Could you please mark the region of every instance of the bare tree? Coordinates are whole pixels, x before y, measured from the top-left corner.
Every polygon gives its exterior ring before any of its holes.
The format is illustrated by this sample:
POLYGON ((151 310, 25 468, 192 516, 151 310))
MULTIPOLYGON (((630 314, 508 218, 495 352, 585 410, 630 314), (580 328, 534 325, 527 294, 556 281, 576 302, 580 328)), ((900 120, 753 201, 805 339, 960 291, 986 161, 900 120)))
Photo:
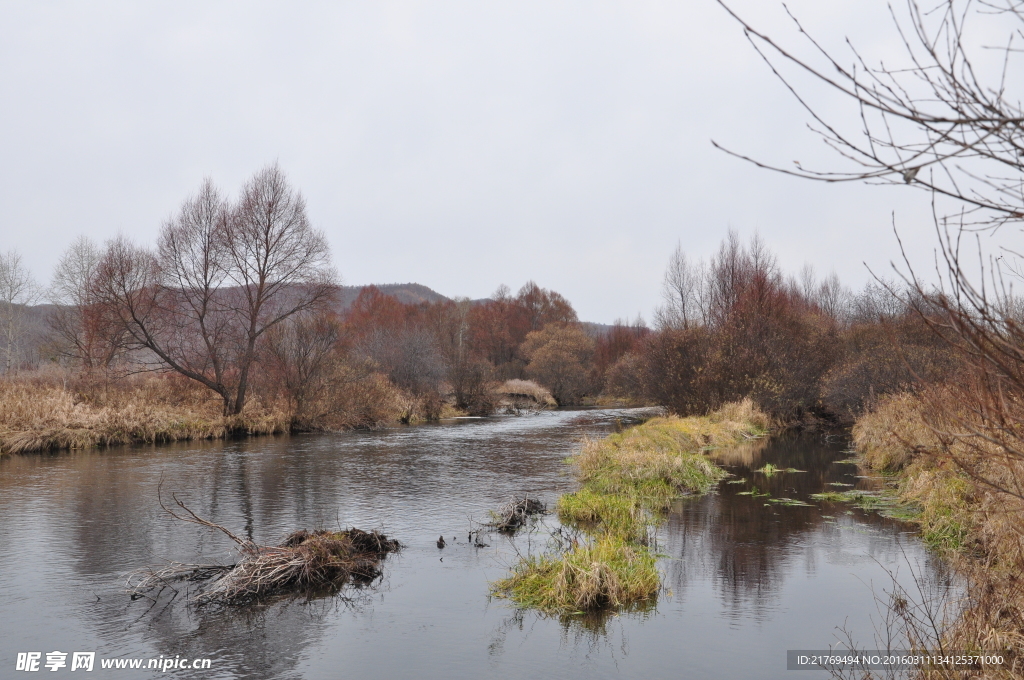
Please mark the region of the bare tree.
POLYGON ((800 272, 800 277, 798 286, 801 294, 807 300, 812 301, 815 299, 818 285, 814 268, 811 263, 805 263, 800 272))
POLYGON ((184 202, 177 214, 163 225, 158 243, 158 258, 161 276, 161 294, 159 299, 162 315, 163 361, 172 361, 177 370, 204 377, 201 381, 219 394, 225 403, 225 413, 233 413, 237 394, 234 382, 239 344, 237 322, 230 308, 230 299, 236 295, 227 285, 229 264, 225 243, 226 230, 230 208, 210 179, 205 179, 197 194, 184 202))
POLYGON ((435 341, 444 365, 445 376, 454 397, 456 407, 470 410, 474 414, 490 412, 492 406, 487 387, 492 371, 491 365, 474 351, 471 340, 471 322, 472 302, 467 298, 457 298, 453 300, 431 305, 428 309, 428 323, 435 336, 435 341))
MULTIPOLYGON (((267 332, 262 361, 269 369, 269 379, 279 383, 277 387, 284 391, 291 403, 295 421, 301 426, 310 427, 321 420, 324 415, 313 406, 331 400, 323 398, 324 394, 339 382, 337 372, 332 370, 339 360, 343 326, 328 312, 318 311, 314 313, 295 314, 286 321, 275 326, 267 332)), ((365 372, 356 378, 365 378, 365 372)))
POLYGON ((945 0, 926 12, 915 0, 907 0, 905 14, 890 11, 905 53, 904 63, 871 65, 849 41, 851 53, 845 57, 824 48, 804 28, 796 17, 790 16, 809 49, 803 57, 799 47, 789 48, 752 26, 720 0, 727 11, 739 21, 752 45, 812 117, 812 129, 853 166, 848 170, 818 170, 804 167, 784 168, 735 154, 760 166, 803 177, 831 182, 862 181, 909 185, 952 198, 966 207, 965 219, 974 227, 1024 221, 1024 110, 1019 102, 1021 77, 1011 70, 1024 34, 1024 4, 1017 0, 945 0), (798 79, 788 76, 787 65, 812 77, 829 90, 845 95, 857 109, 859 124, 848 133, 842 121, 826 115, 797 84, 798 79), (995 31, 1004 36, 1001 44, 993 45, 986 34, 995 31), (992 54, 1000 55, 1000 68, 993 65, 992 54))
POLYGON ((121 237, 108 244, 98 272, 96 290, 109 315, 130 338, 133 347, 151 353, 152 363, 178 372, 210 388, 222 398, 225 415, 240 413, 244 407, 252 370, 256 362, 258 342, 267 331, 297 313, 325 308, 336 292, 336 275, 330 264, 325 236, 310 226, 302 196, 290 187, 282 171, 274 164, 258 172, 243 188, 238 204, 230 207, 210 181, 205 181, 197 195, 186 200, 178 214, 163 225, 157 254, 149 252, 121 237))
POLYGON ((832 271, 818 286, 814 300, 823 314, 835 320, 845 320, 849 315, 849 308, 851 293, 841 282, 836 272, 832 271))
POLYGON ((109 366, 123 350, 123 338, 116 325, 108 323, 103 317, 103 310, 97 299, 94 284, 102 253, 101 249, 87 236, 78 237, 64 253, 55 268, 48 296, 54 307, 47 319, 57 352, 81 364, 86 370, 109 366))
POLYGON ((16 370, 24 328, 24 323, 27 306, 34 304, 41 298, 41 290, 22 261, 21 255, 14 251, 10 251, 0 256, 0 332, 3 336, 4 346, 4 368, 7 375, 16 370))
POLYGON ((664 276, 662 293, 665 304, 657 310, 655 319, 659 328, 680 330, 691 327, 694 323, 706 323, 706 319, 701 318, 701 302, 704 297, 704 286, 706 281, 704 261, 691 263, 679 243, 673 252, 664 276))
POLYGON ((337 275, 330 263, 329 249, 325 236, 309 224, 303 196, 292 188, 276 163, 256 173, 243 187, 241 196, 226 226, 224 244, 229 263, 228 276, 235 284, 230 307, 242 332, 240 354, 237 361, 238 379, 233 408, 236 414, 243 408, 251 367, 256 354, 256 343, 265 331, 294 314, 329 304, 336 292, 337 275))

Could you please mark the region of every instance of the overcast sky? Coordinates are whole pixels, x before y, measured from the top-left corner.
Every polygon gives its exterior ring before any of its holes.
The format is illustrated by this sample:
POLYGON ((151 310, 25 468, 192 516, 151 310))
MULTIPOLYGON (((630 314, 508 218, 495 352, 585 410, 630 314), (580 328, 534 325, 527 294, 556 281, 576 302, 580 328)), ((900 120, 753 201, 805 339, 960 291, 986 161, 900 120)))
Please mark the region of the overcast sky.
MULTIPOLYGON (((891 215, 916 259, 927 263, 935 245, 927 195, 901 188, 819 184, 758 169, 712 148, 711 140, 785 166, 795 160, 835 167, 835 159, 806 128, 807 117, 746 42, 740 28, 713 0, 596 2, 473 2, 76 2, 3 2, 0 38, 0 251, 16 249, 42 283, 71 239, 83 232, 101 242, 121 232, 152 245, 161 223, 208 176, 232 195, 250 174, 275 159, 306 196, 310 217, 328 235, 336 264, 348 285, 417 281, 447 296, 487 297, 502 282, 515 290, 531 279, 568 297, 584 320, 603 322, 650 313, 659 302, 663 266, 678 241, 695 257, 708 256, 731 227, 746 237, 758 231, 792 273, 808 262, 858 288, 870 277, 862 263, 883 271, 898 256, 891 215)), ((846 35, 875 55, 897 49, 882 0, 798 0, 787 3, 825 43, 838 46, 846 35)), ((737 0, 731 5, 767 29, 795 40, 778 1, 737 0)), ((855 114, 846 102, 824 95, 818 103, 838 116, 855 114)))

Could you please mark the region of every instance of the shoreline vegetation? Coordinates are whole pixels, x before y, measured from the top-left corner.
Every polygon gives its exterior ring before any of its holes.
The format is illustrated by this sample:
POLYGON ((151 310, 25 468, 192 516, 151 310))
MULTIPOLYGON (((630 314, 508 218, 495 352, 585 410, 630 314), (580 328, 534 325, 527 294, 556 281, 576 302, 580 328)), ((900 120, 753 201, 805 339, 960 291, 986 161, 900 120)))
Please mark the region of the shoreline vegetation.
MULTIPOLYGON (((381 428, 468 414, 449 402, 430 403, 395 388, 384 376, 371 374, 348 386, 347 394, 331 404, 331 418, 323 425, 304 420, 291 403, 282 399, 251 399, 240 414, 224 415, 220 405, 205 388, 175 375, 166 373, 115 379, 95 378, 40 372, 0 380, 0 455, 198 440, 208 440, 302 432, 381 428)), ((490 386, 495 412, 514 413, 555 407, 555 403, 549 392, 531 380, 513 380, 490 386)))
MULTIPOLYGON (((922 539, 940 554, 963 579, 967 587, 957 614, 923 626, 924 620, 911 612, 917 607, 892 607, 902 625, 921 646, 973 651, 998 651, 1007 659, 1002 668, 987 668, 980 677, 1019 677, 1024 661, 1024 538, 1021 521, 1024 511, 1024 499, 1019 492, 1020 460, 1008 460, 998 436, 973 436, 965 425, 978 415, 956 390, 932 386, 915 393, 893 395, 881 400, 876 408, 859 419, 853 429, 854 444, 864 466, 892 477, 897 501, 915 510, 911 520, 920 526, 922 539)), ((919 602, 922 610, 931 603, 919 602)))
POLYGON ((707 457, 707 451, 764 436, 773 423, 747 399, 701 417, 662 416, 599 440, 586 439, 579 453, 569 459, 582 488, 558 499, 557 514, 563 525, 574 531, 553 551, 523 557, 512 568, 509 576, 492 584, 492 593, 521 607, 561 616, 599 611, 644 609, 654 602, 661 584, 656 562, 654 530, 675 498, 689 493, 704 494, 727 474, 707 457))

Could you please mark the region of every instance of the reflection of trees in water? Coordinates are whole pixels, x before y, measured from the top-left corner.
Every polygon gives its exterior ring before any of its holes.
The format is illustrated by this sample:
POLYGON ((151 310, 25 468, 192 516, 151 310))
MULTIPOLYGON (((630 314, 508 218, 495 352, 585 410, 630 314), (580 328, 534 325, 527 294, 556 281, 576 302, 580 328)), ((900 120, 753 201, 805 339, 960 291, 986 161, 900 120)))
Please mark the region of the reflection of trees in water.
POLYGON ((69 503, 76 571, 88 574, 108 574, 112 568, 124 571, 161 558, 193 562, 205 552, 220 557, 234 546, 215 532, 178 522, 165 514, 157 501, 157 486, 162 478, 165 493, 178 493, 196 512, 251 538, 272 542, 293 529, 307 526, 320 508, 337 504, 337 490, 331 479, 304 466, 292 465, 287 455, 253 455, 250 441, 228 444, 188 445, 193 454, 186 460, 167 451, 151 458, 139 450, 76 455, 60 472, 73 478, 69 503))
POLYGON ((713 456, 717 464, 729 466, 753 466, 760 458, 764 450, 769 444, 771 440, 767 438, 760 438, 731 447, 714 451, 713 456))
POLYGON ((772 514, 736 508, 714 496, 688 501, 682 511, 674 509, 662 531, 662 549, 674 559, 665 562, 666 582, 677 597, 683 597, 689 582, 704 580, 712 582, 722 598, 727 612, 733 614, 752 612, 757 620, 771 606, 781 584, 778 548, 769 541, 779 538, 772 514))
POLYGON ((677 501, 660 533, 661 549, 674 559, 665 561, 666 583, 678 597, 684 597, 688 583, 704 580, 713 583, 729 616, 751 616, 762 621, 777 604, 782 587, 793 568, 809 574, 817 570, 819 559, 861 561, 867 558, 886 564, 899 563, 903 558, 897 535, 907 527, 870 511, 853 510, 854 516, 844 514, 851 508, 845 504, 819 504, 807 499, 810 494, 834 488, 828 482, 841 481, 855 484, 860 488, 878 488, 879 480, 857 479, 855 466, 833 463, 848 456, 846 441, 807 437, 781 437, 762 447, 747 446, 715 454, 717 459, 737 477, 749 480, 747 484, 721 484, 716 494, 677 501), (782 468, 795 468, 803 472, 767 475, 755 471, 768 462, 782 468), (809 507, 780 506, 768 502, 769 498, 803 499, 813 504, 809 507), (863 534, 852 553, 848 538, 839 538, 842 532, 857 531, 863 534), (767 497, 737 495, 755 487, 767 497), (822 516, 835 514, 838 521, 822 516))
POLYGON ((156 608, 137 623, 146 627, 148 641, 157 654, 187 658, 213 658, 218 674, 240 679, 287 678, 300 676, 296 670, 306 649, 320 644, 332 618, 345 609, 358 611, 369 605, 372 591, 347 588, 341 596, 308 600, 301 598, 278 598, 271 603, 234 608, 216 607, 195 609, 183 607, 156 608))
POLYGON ((347 588, 339 595, 311 600, 282 600, 261 607, 193 609, 185 606, 185 589, 171 601, 171 590, 154 606, 143 600, 130 603, 119 591, 124 572, 163 560, 232 562, 236 557, 233 544, 218 533, 172 519, 158 506, 157 486, 163 478, 164 494, 179 492, 196 512, 247 536, 274 543, 287 531, 328 521, 320 509, 338 506, 338 475, 325 474, 322 465, 296 465, 288 449, 295 441, 264 439, 229 443, 193 443, 172 448, 191 451, 186 458, 165 449, 158 455, 136 449, 71 455, 59 471, 70 489, 67 512, 70 563, 77 573, 99 579, 107 585, 102 600, 89 609, 85 629, 128 630, 141 635, 153 656, 214 657, 217 670, 242 678, 289 677, 307 646, 320 644, 320 624, 328 613, 356 606, 371 592, 347 588), (273 625, 262 625, 270 617, 273 625))

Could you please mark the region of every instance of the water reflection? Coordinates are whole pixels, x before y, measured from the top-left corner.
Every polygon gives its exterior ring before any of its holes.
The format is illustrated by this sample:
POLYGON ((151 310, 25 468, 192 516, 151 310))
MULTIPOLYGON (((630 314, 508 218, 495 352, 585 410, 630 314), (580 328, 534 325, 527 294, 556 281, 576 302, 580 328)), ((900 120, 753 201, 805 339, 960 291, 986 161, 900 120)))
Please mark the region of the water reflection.
MULTIPOLYGON (((826 564, 854 568, 880 564, 897 565, 904 560, 904 546, 909 542, 916 557, 926 560, 926 572, 935 573, 942 563, 917 549, 907 525, 871 512, 853 509, 844 504, 818 503, 809 496, 833 488, 833 481, 872 491, 878 488, 881 480, 860 477, 857 466, 842 461, 849 457, 847 441, 836 438, 786 437, 758 446, 747 446, 718 454, 719 461, 735 476, 710 496, 680 500, 674 507, 663 533, 666 552, 673 557, 666 564, 668 584, 683 598, 692 582, 711 583, 721 600, 725 617, 768 621, 781 606, 785 583, 798 572, 801 578, 812 579, 826 564), (767 463, 801 471, 767 475, 757 471, 767 463), (808 506, 771 503, 780 497, 805 502, 808 506), (758 495, 743 495, 756 488, 758 495)), ((951 585, 947 573, 945 586, 951 585)))
POLYGON ((508 541, 494 535, 479 549, 465 539, 471 522, 526 490, 548 504, 574 486, 563 460, 583 436, 609 433, 628 412, 596 411, 462 421, 380 432, 270 438, 5 459, 0 464, 0 540, 14 549, 0 551, 0 617, 20 623, 0 639, 0 667, 11 666, 17 651, 96 650, 100 658, 175 656, 214 658, 214 678, 314 678, 370 674, 385 677, 676 677, 682 667, 697 677, 785 677, 785 648, 826 648, 842 623, 871 635, 872 583, 885 586, 886 571, 912 559, 936 587, 947 587, 949 578, 900 523, 844 506, 812 502, 812 508, 766 505, 767 498, 739 495, 755 486, 774 497, 804 499, 838 481, 869 489, 879 481, 856 478, 856 467, 834 462, 845 457, 845 442, 798 438, 753 443, 722 453, 720 460, 744 484, 722 484, 715 494, 676 502, 658 536, 664 587, 654 608, 612 618, 558 619, 520 612, 487 596, 489 582, 501 577, 519 553, 547 542, 543 527, 508 541), (257 608, 201 610, 128 601, 121 588, 125 571, 166 560, 192 562, 233 561, 233 543, 219 534, 173 520, 160 509, 156 491, 161 482, 199 514, 255 540, 274 544, 296 528, 379 528, 408 546, 384 563, 385 577, 379 586, 319 600, 279 600, 257 608), (806 471, 768 477, 755 471, 767 462, 806 471), (435 546, 438 534, 453 538, 443 551, 435 546))

